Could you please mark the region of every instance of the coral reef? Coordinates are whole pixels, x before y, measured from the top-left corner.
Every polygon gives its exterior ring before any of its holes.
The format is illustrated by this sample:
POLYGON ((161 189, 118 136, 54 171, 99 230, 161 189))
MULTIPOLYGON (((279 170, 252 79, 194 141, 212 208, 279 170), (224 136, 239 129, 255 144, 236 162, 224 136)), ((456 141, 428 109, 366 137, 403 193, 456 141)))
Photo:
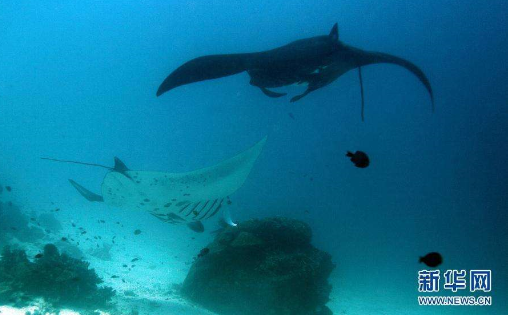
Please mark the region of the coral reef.
POLYGON ((44 237, 44 233, 43 230, 37 227, 29 225, 29 220, 28 216, 22 213, 18 206, 17 206, 11 202, 0 202, 0 248, 8 244, 13 237, 14 237, 23 242, 34 242, 44 237))
POLYGON ((330 255, 315 248, 310 243, 312 235, 310 227, 301 221, 284 218, 269 218, 261 220, 251 220, 241 223, 236 227, 229 227, 219 232, 212 243, 195 260, 181 288, 181 294, 190 300, 220 314, 267 315, 310 315, 333 314, 325 305, 328 301, 331 288, 327 280, 334 267, 330 255))
POLYGON ((27 306, 33 301, 41 298, 46 302, 57 308, 68 307, 81 309, 98 308, 106 308, 110 306, 110 301, 115 293, 111 288, 97 286, 102 282, 93 269, 89 269, 89 263, 84 261, 71 258, 64 254, 60 254, 57 248, 52 244, 46 244, 43 252, 37 255, 32 263, 28 258, 24 250, 11 250, 8 246, 4 248, 0 262, 0 303, 18 306, 27 306))

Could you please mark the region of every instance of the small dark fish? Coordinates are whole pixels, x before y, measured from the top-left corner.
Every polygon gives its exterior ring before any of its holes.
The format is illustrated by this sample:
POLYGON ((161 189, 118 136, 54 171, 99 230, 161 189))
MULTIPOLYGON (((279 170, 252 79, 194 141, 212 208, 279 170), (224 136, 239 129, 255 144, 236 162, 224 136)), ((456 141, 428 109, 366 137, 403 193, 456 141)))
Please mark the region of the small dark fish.
POLYGON ((135 258, 131 260, 131 262, 135 262, 139 260, 139 258, 135 258))
POLYGON ((295 120, 295 119, 294 115, 290 112, 288 114, 291 119, 295 120))
POLYGON ((61 240, 65 242, 68 240, 66 237, 62 237, 61 240))
POLYGON ((81 231, 81 235, 83 235, 87 233, 87 231, 83 231, 82 233, 81 231))
POLYGON ((36 218, 30 218, 31 221, 36 221, 36 218))
POLYGON ((202 249, 198 255, 199 259, 200 258, 208 254, 210 250, 208 249, 210 248, 206 248, 206 247, 202 249))
POLYGON ((72 227, 76 227, 76 224, 74 223, 72 223, 72 227))
POLYGON ((112 275, 114 276, 111 276, 111 278, 115 279, 120 277, 116 275, 112 275))
POLYGON ((134 235, 138 235, 141 234, 141 230, 137 229, 134 231, 134 235))
POLYGON ((56 208, 55 211, 56 212, 60 211, 60 208, 56 208))
POLYGON ((351 160, 355 165, 356 167, 361 168, 365 168, 369 166, 370 162, 369 158, 368 158, 367 154, 361 151, 357 151, 353 154, 352 152, 348 151, 346 155, 346 156, 351 158, 351 160))
POLYGON ((105 223, 105 220, 99 220, 100 223, 105 223))
POLYGON ((126 268, 128 267, 128 265, 124 264, 123 263, 123 267, 126 268))
POLYGON ((443 259, 440 253, 435 252, 431 252, 422 257, 419 258, 419 262, 422 263, 422 262, 426 265, 430 267, 436 267, 443 263, 443 259))
POLYGON ((43 257, 43 255, 44 254, 40 253, 36 255, 35 254, 34 258, 39 259, 43 257))
POLYGON ((9 192, 13 191, 12 190, 11 186, 5 186, 6 190, 9 192))

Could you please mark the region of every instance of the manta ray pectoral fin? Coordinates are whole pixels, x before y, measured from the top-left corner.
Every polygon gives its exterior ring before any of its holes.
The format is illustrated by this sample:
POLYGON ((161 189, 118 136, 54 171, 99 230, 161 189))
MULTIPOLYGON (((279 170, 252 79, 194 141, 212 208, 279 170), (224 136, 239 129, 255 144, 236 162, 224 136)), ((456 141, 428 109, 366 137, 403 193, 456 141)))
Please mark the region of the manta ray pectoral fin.
POLYGON ((329 37, 335 41, 338 41, 339 37, 338 28, 338 23, 335 23, 330 32, 329 37))
POLYGON ((75 187, 78 192, 86 199, 89 201, 94 202, 102 202, 104 201, 103 197, 90 191, 82 186, 78 184, 78 183, 71 179, 69 179, 69 181, 73 187, 75 187))
POLYGON ((273 98, 278 98, 287 95, 287 93, 280 93, 269 90, 263 87, 259 87, 262 92, 267 96, 273 98))
POLYGON ((436 111, 435 110, 434 99, 432 88, 428 79, 422 70, 417 66, 413 63, 409 61, 399 57, 384 53, 376 52, 367 52, 352 48, 356 54, 359 62, 357 62, 358 66, 363 66, 371 64, 382 63, 388 63, 398 65, 404 68, 409 71, 418 78, 419 81, 424 85, 430 96, 431 100, 432 112, 436 111))
POLYGON ((204 232, 204 226, 201 221, 194 221, 196 222, 191 222, 186 225, 191 229, 191 230, 195 232, 200 233, 204 232))
POLYGON ((244 53, 240 54, 233 54, 211 55, 196 58, 185 63, 170 74, 162 83, 159 87, 156 95, 159 96, 168 91, 179 86, 196 82, 224 77, 240 73, 249 69, 250 67, 257 59, 258 54, 254 53, 244 53))

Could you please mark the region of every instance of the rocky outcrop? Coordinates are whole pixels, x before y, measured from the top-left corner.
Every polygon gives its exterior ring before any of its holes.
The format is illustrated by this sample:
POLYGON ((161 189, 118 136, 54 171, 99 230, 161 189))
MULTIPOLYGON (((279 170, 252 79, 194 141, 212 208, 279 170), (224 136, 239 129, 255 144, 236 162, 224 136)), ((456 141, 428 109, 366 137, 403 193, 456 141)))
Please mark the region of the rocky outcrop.
POLYGON ((184 297, 210 310, 223 315, 312 315, 333 314, 326 306, 331 288, 327 280, 334 267, 330 255, 313 247, 310 243, 312 235, 310 227, 303 222, 285 218, 270 218, 261 220, 251 220, 241 223, 236 227, 228 227, 218 233, 213 242, 195 260, 182 286, 181 292, 184 297))

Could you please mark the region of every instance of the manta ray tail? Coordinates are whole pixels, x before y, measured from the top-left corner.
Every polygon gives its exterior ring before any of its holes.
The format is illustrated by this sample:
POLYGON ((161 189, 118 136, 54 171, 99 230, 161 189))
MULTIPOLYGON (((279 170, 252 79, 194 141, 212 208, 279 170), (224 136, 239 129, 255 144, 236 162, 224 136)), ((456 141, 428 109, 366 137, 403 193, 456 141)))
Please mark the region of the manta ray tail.
POLYGON ((68 160, 63 160, 51 158, 42 157, 41 159, 46 160, 63 163, 67 163, 83 165, 90 166, 99 167, 123 174, 123 175, 132 180, 132 179, 129 174, 127 174, 128 169, 124 162, 123 162, 119 159, 120 158, 114 157, 114 167, 109 167, 104 165, 92 163, 68 160))
POLYGON ((432 113, 435 110, 433 92, 431 87, 430 82, 426 76, 421 69, 411 62, 407 60, 388 54, 376 52, 364 52, 359 54, 362 56, 359 59, 358 66, 361 66, 378 63, 389 63, 398 65, 403 67, 415 75, 419 80, 425 87, 430 95, 432 108, 432 113))
POLYGON ((363 81, 362 76, 361 67, 362 66, 358 67, 359 73, 360 88, 361 96, 361 117, 363 123, 364 121, 364 94, 363 81))
POLYGON ((255 58, 256 54, 246 53, 244 54, 234 54, 212 55, 200 57, 196 58, 185 63, 170 74, 162 83, 159 87, 156 95, 159 96, 168 91, 176 87, 187 84, 206 80, 215 79, 240 73, 247 70, 254 65, 255 58))
POLYGON ((82 162, 78 161, 66 160, 55 159, 53 158, 41 157, 41 159, 46 160, 57 162, 65 163, 69 163, 83 165, 98 167, 105 168, 110 170, 113 168, 103 165, 99 164, 82 162))
POLYGON ((86 199, 89 201, 94 202, 102 202, 104 201, 103 197, 90 191, 71 179, 69 179, 69 181, 73 187, 75 187, 78 192, 86 199))

